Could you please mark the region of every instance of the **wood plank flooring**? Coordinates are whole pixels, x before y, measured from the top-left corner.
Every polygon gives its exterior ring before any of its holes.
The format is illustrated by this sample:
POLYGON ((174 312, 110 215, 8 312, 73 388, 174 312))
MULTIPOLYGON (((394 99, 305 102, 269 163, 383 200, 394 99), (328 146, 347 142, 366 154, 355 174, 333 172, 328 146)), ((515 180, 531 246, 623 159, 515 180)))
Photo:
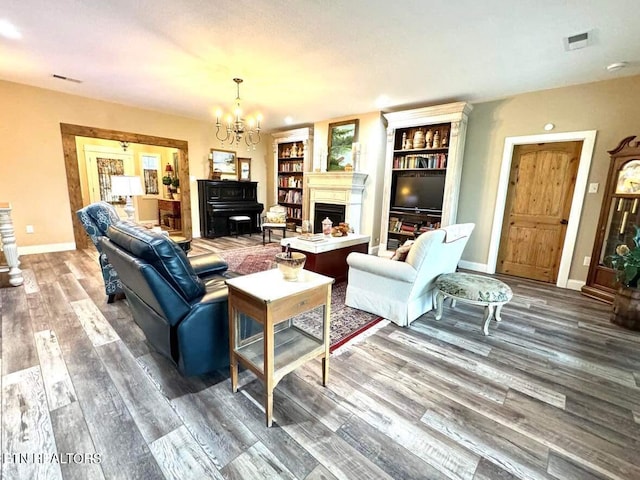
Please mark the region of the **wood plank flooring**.
MULTIPOLYGON (((13 288, 0 276, 1 362, 1 478, 10 479, 348 479, 438 479, 483 480, 512 479, 640 479, 640 335, 608 323, 609 307, 572 291, 501 275, 514 291, 514 299, 503 308, 503 322, 490 324, 490 336, 481 335, 482 308, 459 303, 454 310, 446 304, 443 320, 436 321, 430 312, 406 329, 390 324, 331 360, 329 386, 321 387, 321 362, 313 361, 285 377, 274 392, 274 427, 265 428, 262 384, 246 371, 241 373, 241 391, 232 395, 227 370, 200 377, 184 378, 150 346, 131 317, 126 300, 107 305, 95 249, 21 256, 25 286, 13 288)), ((191 255, 262 244, 260 235, 194 241, 191 255)))

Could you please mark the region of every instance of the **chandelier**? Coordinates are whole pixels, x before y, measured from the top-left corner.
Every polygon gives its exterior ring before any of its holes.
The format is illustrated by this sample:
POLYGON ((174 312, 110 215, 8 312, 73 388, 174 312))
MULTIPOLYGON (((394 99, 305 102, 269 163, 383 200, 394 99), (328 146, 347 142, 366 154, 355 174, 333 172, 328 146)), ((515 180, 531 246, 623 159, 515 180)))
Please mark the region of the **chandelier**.
POLYGON ((237 95, 233 114, 226 115, 224 126, 221 120, 222 113, 219 109, 216 113, 216 137, 224 146, 224 142, 235 143, 236 147, 243 139, 248 147, 254 146, 260 142, 260 124, 262 117, 259 113, 255 118, 249 117, 245 120, 242 116, 240 93, 239 90, 243 80, 239 78, 233 79, 237 86, 237 95), (225 136, 221 136, 221 130, 226 130, 225 136))

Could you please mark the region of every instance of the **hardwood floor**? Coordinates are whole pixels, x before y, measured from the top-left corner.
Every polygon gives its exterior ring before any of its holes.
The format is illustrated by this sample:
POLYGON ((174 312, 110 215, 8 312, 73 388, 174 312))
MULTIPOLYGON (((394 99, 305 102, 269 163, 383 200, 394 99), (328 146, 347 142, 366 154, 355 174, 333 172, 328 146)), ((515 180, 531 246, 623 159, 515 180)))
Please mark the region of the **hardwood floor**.
MULTIPOLYGON (((21 256, 26 285, 14 289, 3 276, 0 290, 2 397, 2 478, 11 479, 223 479, 476 479, 640 479, 640 335, 608 323, 609 307, 574 292, 501 275, 514 291, 514 299, 503 308, 503 322, 490 324, 490 336, 481 335, 482 308, 459 303, 455 310, 446 305, 441 322, 429 313, 406 329, 390 324, 339 356, 332 355, 329 386, 321 387, 321 363, 315 360, 285 377, 274 392, 274 428, 265 428, 261 383, 243 371, 241 392, 232 395, 227 371, 186 379, 150 347, 130 315, 126 300, 107 305, 95 250, 21 256)), ((260 244, 261 235, 194 242, 192 254, 260 244)))

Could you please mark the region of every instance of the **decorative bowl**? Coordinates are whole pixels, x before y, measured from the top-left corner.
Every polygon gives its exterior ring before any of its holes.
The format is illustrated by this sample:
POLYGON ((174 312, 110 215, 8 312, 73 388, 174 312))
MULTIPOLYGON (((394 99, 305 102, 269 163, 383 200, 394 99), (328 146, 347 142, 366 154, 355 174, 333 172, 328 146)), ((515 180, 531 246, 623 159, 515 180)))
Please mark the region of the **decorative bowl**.
POLYGON ((306 261, 306 255, 298 252, 290 252, 291 257, 287 256, 290 254, 282 252, 275 255, 275 261, 285 280, 292 281, 297 280, 299 272, 303 268, 306 261))

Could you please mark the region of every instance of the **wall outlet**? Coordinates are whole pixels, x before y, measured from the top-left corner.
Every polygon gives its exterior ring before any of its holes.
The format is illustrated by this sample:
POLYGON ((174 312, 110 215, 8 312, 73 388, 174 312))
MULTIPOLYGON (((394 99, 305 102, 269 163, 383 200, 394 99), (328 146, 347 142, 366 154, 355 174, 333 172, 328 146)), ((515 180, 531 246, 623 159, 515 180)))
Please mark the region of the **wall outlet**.
POLYGON ((591 257, 589 256, 585 256, 583 261, 583 265, 585 266, 589 266, 591 261, 591 257))
POLYGON ((27 234, 31 234, 34 233, 34 226, 32 225, 26 225, 26 232, 27 234))
POLYGON ((599 184, 597 183, 590 183, 588 188, 588 192, 591 193, 596 193, 598 192, 599 184))

